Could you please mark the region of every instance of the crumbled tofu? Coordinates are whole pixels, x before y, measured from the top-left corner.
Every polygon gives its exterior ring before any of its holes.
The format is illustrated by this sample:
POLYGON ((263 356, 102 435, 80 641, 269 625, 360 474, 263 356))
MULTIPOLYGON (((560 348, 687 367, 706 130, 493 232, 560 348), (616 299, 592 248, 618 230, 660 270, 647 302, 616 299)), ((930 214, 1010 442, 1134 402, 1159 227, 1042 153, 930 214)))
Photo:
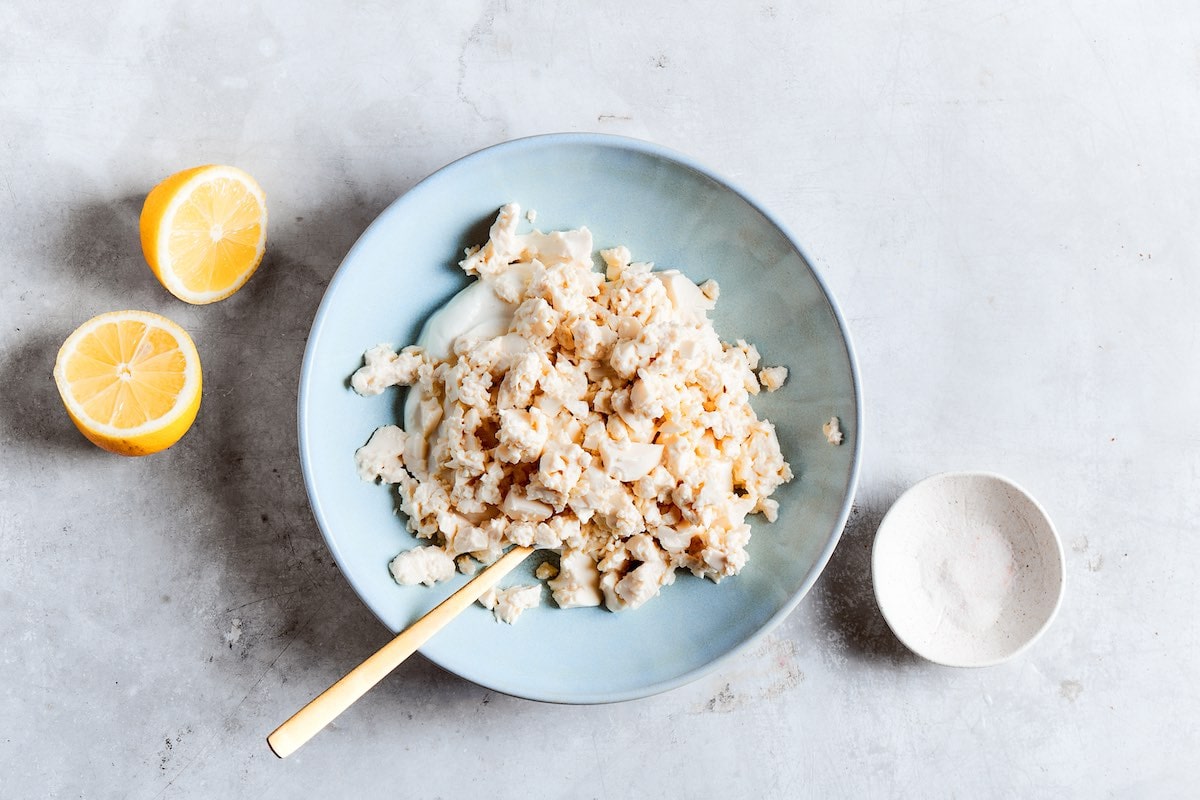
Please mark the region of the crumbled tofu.
POLYGON ((769 498, 760 498, 753 511, 763 514, 767 521, 772 523, 777 520, 779 505, 776 500, 769 498))
POLYGON ((351 378, 351 386, 358 394, 366 396, 381 394, 388 387, 398 385, 409 385, 415 382, 422 360, 422 353, 420 348, 413 346, 404 348, 400 353, 396 353, 389 345, 380 344, 364 353, 364 366, 356 371, 351 378))
POLYGON ((548 581, 554 599, 559 608, 592 607, 600 605, 603 599, 600 589, 601 576, 596 561, 586 552, 568 546, 563 548, 560 560, 560 571, 556 577, 548 581))
MULTIPOLYGON (((770 494, 793 477, 770 421, 759 419, 749 401, 763 387, 771 390, 787 379, 785 367, 759 368, 759 351, 747 341, 722 342, 708 316, 720 293, 714 280, 698 286, 681 273, 634 261, 624 246, 601 251, 604 273, 592 270, 592 238, 589 230, 517 233, 518 205, 502 207, 485 246, 469 249, 460 267, 478 278, 429 320, 417 345, 396 353, 384 345, 368 352, 351 385, 369 395, 388 385, 410 385, 404 428, 382 427, 358 453, 362 477, 396 484, 409 529, 429 544, 401 554, 391 564, 399 583, 429 583, 494 562, 512 544, 561 550, 557 575, 539 568, 560 608, 604 605, 613 611, 638 608, 672 583, 678 568, 715 581, 735 574, 746 564, 750 513, 774 521, 779 507, 770 494)), ((515 619, 534 591, 506 598, 505 589, 488 598, 498 617, 515 619)))
POLYGON ((532 224, 536 222, 537 214, 536 210, 531 208, 526 213, 526 218, 528 222, 532 224))
POLYGON ((826 423, 822 427, 823 432, 828 442, 832 445, 841 445, 843 442, 843 432, 841 431, 838 418, 834 416, 826 423))
POLYGON ((553 564, 549 562, 544 562, 537 567, 534 573, 536 578, 543 581, 549 580, 557 576, 559 572, 558 568, 553 564))
POLYGON ((781 366, 775 366, 773 367, 765 367, 759 371, 758 376, 761 386, 770 392, 774 392, 783 386, 788 376, 788 368, 781 366))
POLYGON ((514 624, 524 611, 539 606, 541 601, 541 585, 525 585, 502 589, 491 588, 479 598, 479 604, 492 611, 497 620, 509 624, 514 624))
POLYGON ((435 583, 449 578, 455 573, 455 563, 443 549, 435 546, 425 546, 410 549, 399 554, 390 562, 390 570, 396 582, 402 585, 414 585, 420 583, 431 586, 435 583))
POLYGON ((400 428, 393 425, 379 427, 373 432, 367 443, 356 451, 355 457, 358 474, 363 480, 372 481, 379 479, 386 483, 398 483, 406 477, 403 461, 403 453, 405 449, 406 433, 400 428))

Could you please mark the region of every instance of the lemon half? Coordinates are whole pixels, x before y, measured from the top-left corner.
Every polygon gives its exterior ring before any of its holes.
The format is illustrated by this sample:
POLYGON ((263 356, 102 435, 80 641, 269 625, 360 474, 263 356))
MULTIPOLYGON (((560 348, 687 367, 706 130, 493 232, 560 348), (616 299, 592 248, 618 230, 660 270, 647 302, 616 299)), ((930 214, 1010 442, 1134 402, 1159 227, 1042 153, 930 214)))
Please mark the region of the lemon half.
POLYGON ((152 271, 165 288, 180 299, 193 304, 207 304, 226 298, 242 287, 259 266, 265 251, 267 216, 264 193, 255 180, 244 171, 231 166, 207 165, 178 172, 158 184, 147 196, 140 218, 140 231, 143 253, 152 271))
POLYGON ((191 338, 180 326, 165 317, 145 311, 118 311, 99 315, 83 324, 70 335, 59 350, 54 370, 56 384, 70 418, 85 437, 105 450, 128 456, 146 455, 164 450, 178 441, 194 422, 201 402, 202 376, 199 355, 191 338))

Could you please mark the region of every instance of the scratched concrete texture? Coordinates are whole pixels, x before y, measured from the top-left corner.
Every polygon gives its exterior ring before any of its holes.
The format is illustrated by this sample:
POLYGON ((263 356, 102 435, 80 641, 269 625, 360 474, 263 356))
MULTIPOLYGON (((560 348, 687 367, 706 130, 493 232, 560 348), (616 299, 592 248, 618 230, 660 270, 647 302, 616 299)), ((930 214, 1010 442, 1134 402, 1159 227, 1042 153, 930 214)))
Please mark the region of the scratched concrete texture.
POLYGON ((85 5, 9 0, 0 14, 0 606, 0 796, 16 798, 351 797, 1162 797, 1191 795, 1200 747, 1200 583, 1200 492, 1198 211, 1200 207, 1200 6, 1192 2, 822 2, 640 3, 158 3, 141 0, 85 5), (861 488, 845 537, 813 593, 762 643, 716 673, 660 697, 604 707, 557 707, 497 696, 414 658, 292 759, 277 761, 263 744, 267 732, 389 637, 338 574, 309 513, 296 456, 296 379, 309 322, 338 261, 373 217, 419 179, 455 157, 511 137, 560 130, 626 133, 684 151, 748 188, 799 235, 845 310, 860 354, 868 411, 861 488), (1014 662, 985 670, 946 670, 911 656, 890 634, 871 596, 869 552, 880 517, 903 489, 929 473, 960 468, 994 469, 1023 483, 1046 505, 1066 540, 1068 595, 1046 638, 1014 662), (91 314, 130 306, 167 314, 193 332, 206 366, 204 403, 196 426, 175 449, 127 461, 92 448, 68 423, 50 376, 58 344, 91 314), (255 175, 270 194, 271 239, 263 268, 236 297, 206 308, 178 303, 152 280, 138 250, 137 217, 146 191, 173 170, 205 162, 237 163, 255 175))

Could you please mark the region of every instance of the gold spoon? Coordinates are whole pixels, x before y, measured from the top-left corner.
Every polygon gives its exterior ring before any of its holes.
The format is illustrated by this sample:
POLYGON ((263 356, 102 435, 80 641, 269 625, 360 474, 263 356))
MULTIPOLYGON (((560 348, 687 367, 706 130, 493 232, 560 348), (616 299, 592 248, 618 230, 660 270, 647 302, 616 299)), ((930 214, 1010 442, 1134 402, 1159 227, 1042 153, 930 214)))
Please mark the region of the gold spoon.
POLYGON ((267 737, 268 746, 279 758, 285 758, 298 749, 373 687, 448 623, 490 589, 534 551, 534 547, 514 546, 494 563, 406 629, 293 715, 267 737))

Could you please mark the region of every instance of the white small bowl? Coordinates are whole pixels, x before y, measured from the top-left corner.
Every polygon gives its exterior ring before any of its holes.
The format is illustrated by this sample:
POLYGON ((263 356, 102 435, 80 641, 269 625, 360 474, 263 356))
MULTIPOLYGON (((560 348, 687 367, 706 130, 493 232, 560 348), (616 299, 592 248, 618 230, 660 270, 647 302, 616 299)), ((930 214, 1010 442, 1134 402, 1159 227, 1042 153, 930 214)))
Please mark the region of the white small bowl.
POLYGON ((885 620, 902 643, 922 657, 945 666, 980 667, 1002 663, 1027 649, 1049 626, 1061 604, 1065 580, 1065 561, 1061 541, 1045 510, 1023 489, 999 475, 977 472, 940 473, 920 481, 901 496, 882 520, 873 545, 872 571, 876 598, 885 620))

